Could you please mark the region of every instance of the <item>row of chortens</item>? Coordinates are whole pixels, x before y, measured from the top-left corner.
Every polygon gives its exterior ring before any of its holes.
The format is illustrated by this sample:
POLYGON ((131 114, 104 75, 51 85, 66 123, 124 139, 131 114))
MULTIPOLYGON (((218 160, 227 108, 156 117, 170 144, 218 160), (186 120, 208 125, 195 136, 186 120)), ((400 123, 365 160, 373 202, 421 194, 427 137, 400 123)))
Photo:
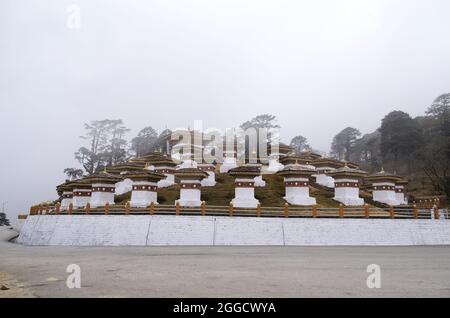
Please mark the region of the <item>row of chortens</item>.
POLYGON ((186 207, 197 207, 202 204, 201 195, 201 187, 214 187, 216 183, 216 174, 228 174, 234 178, 235 196, 230 202, 234 207, 247 208, 256 208, 260 202, 255 198, 255 187, 266 187, 265 174, 276 174, 284 179, 285 193, 284 199, 289 205, 304 206, 316 205, 316 199, 310 196, 309 188, 311 183, 334 191, 334 200, 346 206, 362 206, 365 202, 359 195, 360 188, 363 183, 370 184, 373 201, 392 206, 407 205, 404 192, 407 181, 399 176, 383 171, 370 175, 353 163, 340 161, 312 152, 294 153, 292 148, 281 143, 275 147, 267 146, 268 154, 265 161, 261 156, 255 161, 250 163, 248 152, 244 157, 248 159, 242 163, 238 160, 236 143, 231 147, 225 148, 223 161, 209 163, 198 159, 198 153, 204 150, 206 144, 182 143, 167 139, 172 156, 158 151, 142 156, 133 158, 122 164, 105 167, 102 171, 73 181, 69 181, 57 186, 62 210, 67 210, 71 204, 76 208, 84 208, 88 202, 92 208, 101 207, 107 204, 114 204, 114 196, 131 192, 131 199, 130 203, 132 207, 146 207, 152 204, 157 204, 157 190, 179 184, 180 190, 179 199, 175 202, 186 207))

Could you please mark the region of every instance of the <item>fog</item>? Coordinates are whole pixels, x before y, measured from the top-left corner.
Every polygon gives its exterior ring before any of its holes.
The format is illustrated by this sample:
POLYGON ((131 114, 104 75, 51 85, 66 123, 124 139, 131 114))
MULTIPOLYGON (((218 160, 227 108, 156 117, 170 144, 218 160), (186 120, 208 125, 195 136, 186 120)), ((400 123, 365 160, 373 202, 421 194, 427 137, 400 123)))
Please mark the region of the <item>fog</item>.
POLYGON ((375 0, 263 1, 235 0, 122 1, 0 0, 0 116, 1 156, 0 203, 5 202, 9 218, 14 222, 18 213, 26 212, 33 203, 56 198, 55 186, 64 180, 63 168, 78 166, 73 154, 82 144, 83 123, 95 119, 122 119, 132 130, 128 136, 132 137, 142 128, 149 125, 160 131, 167 127, 186 127, 198 119, 203 120, 205 127, 234 127, 262 112, 277 115, 283 141, 288 142, 294 135, 302 134, 316 150, 328 151, 333 136, 348 125, 367 133, 376 129, 384 115, 395 109, 406 111, 413 116, 421 115, 435 97, 450 90, 450 2, 446 0, 375 0), (71 4, 80 9, 79 29, 70 24, 73 12, 71 4))

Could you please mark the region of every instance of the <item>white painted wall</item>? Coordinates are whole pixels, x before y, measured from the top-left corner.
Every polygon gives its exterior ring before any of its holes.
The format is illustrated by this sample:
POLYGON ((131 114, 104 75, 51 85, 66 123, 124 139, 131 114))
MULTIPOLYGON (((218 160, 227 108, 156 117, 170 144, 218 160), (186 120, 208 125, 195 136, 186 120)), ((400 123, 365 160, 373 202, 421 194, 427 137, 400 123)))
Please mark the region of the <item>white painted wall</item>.
POLYGON ((27 245, 62 245, 85 246, 116 246, 125 245, 132 246, 157 245, 255 245, 338 246, 363 245, 367 246, 388 245, 394 246, 429 245, 450 245, 450 220, 411 220, 349 219, 301 219, 192 216, 132 215, 128 216, 102 215, 34 215, 28 217, 21 231, 17 242, 27 245))

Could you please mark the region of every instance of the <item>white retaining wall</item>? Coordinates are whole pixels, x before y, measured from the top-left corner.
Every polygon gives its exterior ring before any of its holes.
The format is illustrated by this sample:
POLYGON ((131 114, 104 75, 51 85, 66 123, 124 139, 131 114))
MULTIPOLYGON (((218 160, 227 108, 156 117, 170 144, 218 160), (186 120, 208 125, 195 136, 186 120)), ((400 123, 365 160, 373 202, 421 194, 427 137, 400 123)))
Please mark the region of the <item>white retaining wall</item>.
POLYGON ((402 220, 348 219, 304 219, 258 218, 196 216, 179 216, 145 215, 141 216, 93 215, 86 216, 74 215, 36 215, 28 217, 21 231, 18 242, 27 245, 107 246, 182 245, 277 245, 317 246, 334 245, 374 245, 450 245, 450 220, 402 220))

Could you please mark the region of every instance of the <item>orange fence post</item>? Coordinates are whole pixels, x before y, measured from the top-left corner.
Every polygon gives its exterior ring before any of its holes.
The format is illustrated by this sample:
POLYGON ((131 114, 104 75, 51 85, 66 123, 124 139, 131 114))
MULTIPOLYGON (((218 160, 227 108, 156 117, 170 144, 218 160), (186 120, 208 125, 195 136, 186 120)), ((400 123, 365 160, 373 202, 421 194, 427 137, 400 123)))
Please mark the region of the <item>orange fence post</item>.
POLYGON ((55 213, 58 215, 60 213, 60 209, 61 205, 58 201, 57 204, 55 206, 55 213))
POLYGON ((201 215, 204 216, 206 215, 206 205, 205 201, 202 201, 201 208, 201 215))
POLYGON ((109 202, 107 202, 104 207, 105 216, 106 215, 110 214, 109 213, 110 207, 109 202))
POLYGON ((390 211, 389 209, 390 214, 390 218, 393 219, 395 218, 395 214, 394 207, 392 206, 390 206, 390 211))
POLYGON ((73 210, 73 203, 70 203, 68 209, 68 214, 71 215, 73 210))
POLYGON ((440 199, 439 198, 435 198, 435 204, 437 207, 438 209, 440 206, 440 199))
POLYGON ((416 205, 414 203, 413 208, 413 215, 414 219, 418 219, 418 210, 416 205))
POLYGON ((259 217, 261 216, 261 205, 262 204, 258 203, 256 209, 256 216, 259 217))
POLYGON ((130 201, 127 201, 126 205, 125 206, 125 215, 129 215, 130 213, 131 208, 130 201))
POLYGON ((437 205, 434 205, 433 209, 434 211, 434 219, 437 220, 439 219, 439 210, 437 205))
POLYGON ((85 212, 86 214, 90 214, 90 209, 91 211, 90 207, 90 203, 88 202, 85 207, 85 212))
POLYGON ((233 202, 232 204, 230 201, 229 210, 229 216, 233 216, 234 210, 233 202))
POLYGON ((313 218, 317 218, 317 207, 318 206, 314 205, 312 207, 312 216, 313 218))
POLYGON ((284 214, 285 218, 288 218, 289 216, 289 205, 290 204, 286 203, 284 205, 284 214))
POLYGON ((149 211, 150 215, 153 215, 154 214, 155 206, 154 202, 152 201, 149 207, 149 211))
POLYGON ((180 204, 178 200, 176 203, 176 215, 179 216, 180 214, 180 204))
POLYGON ((370 218, 370 212, 369 208, 370 209, 368 204, 366 203, 364 206, 364 210, 365 218, 368 219, 370 218))
POLYGON ((340 204, 339 209, 339 218, 344 218, 344 208, 343 204, 340 204))

